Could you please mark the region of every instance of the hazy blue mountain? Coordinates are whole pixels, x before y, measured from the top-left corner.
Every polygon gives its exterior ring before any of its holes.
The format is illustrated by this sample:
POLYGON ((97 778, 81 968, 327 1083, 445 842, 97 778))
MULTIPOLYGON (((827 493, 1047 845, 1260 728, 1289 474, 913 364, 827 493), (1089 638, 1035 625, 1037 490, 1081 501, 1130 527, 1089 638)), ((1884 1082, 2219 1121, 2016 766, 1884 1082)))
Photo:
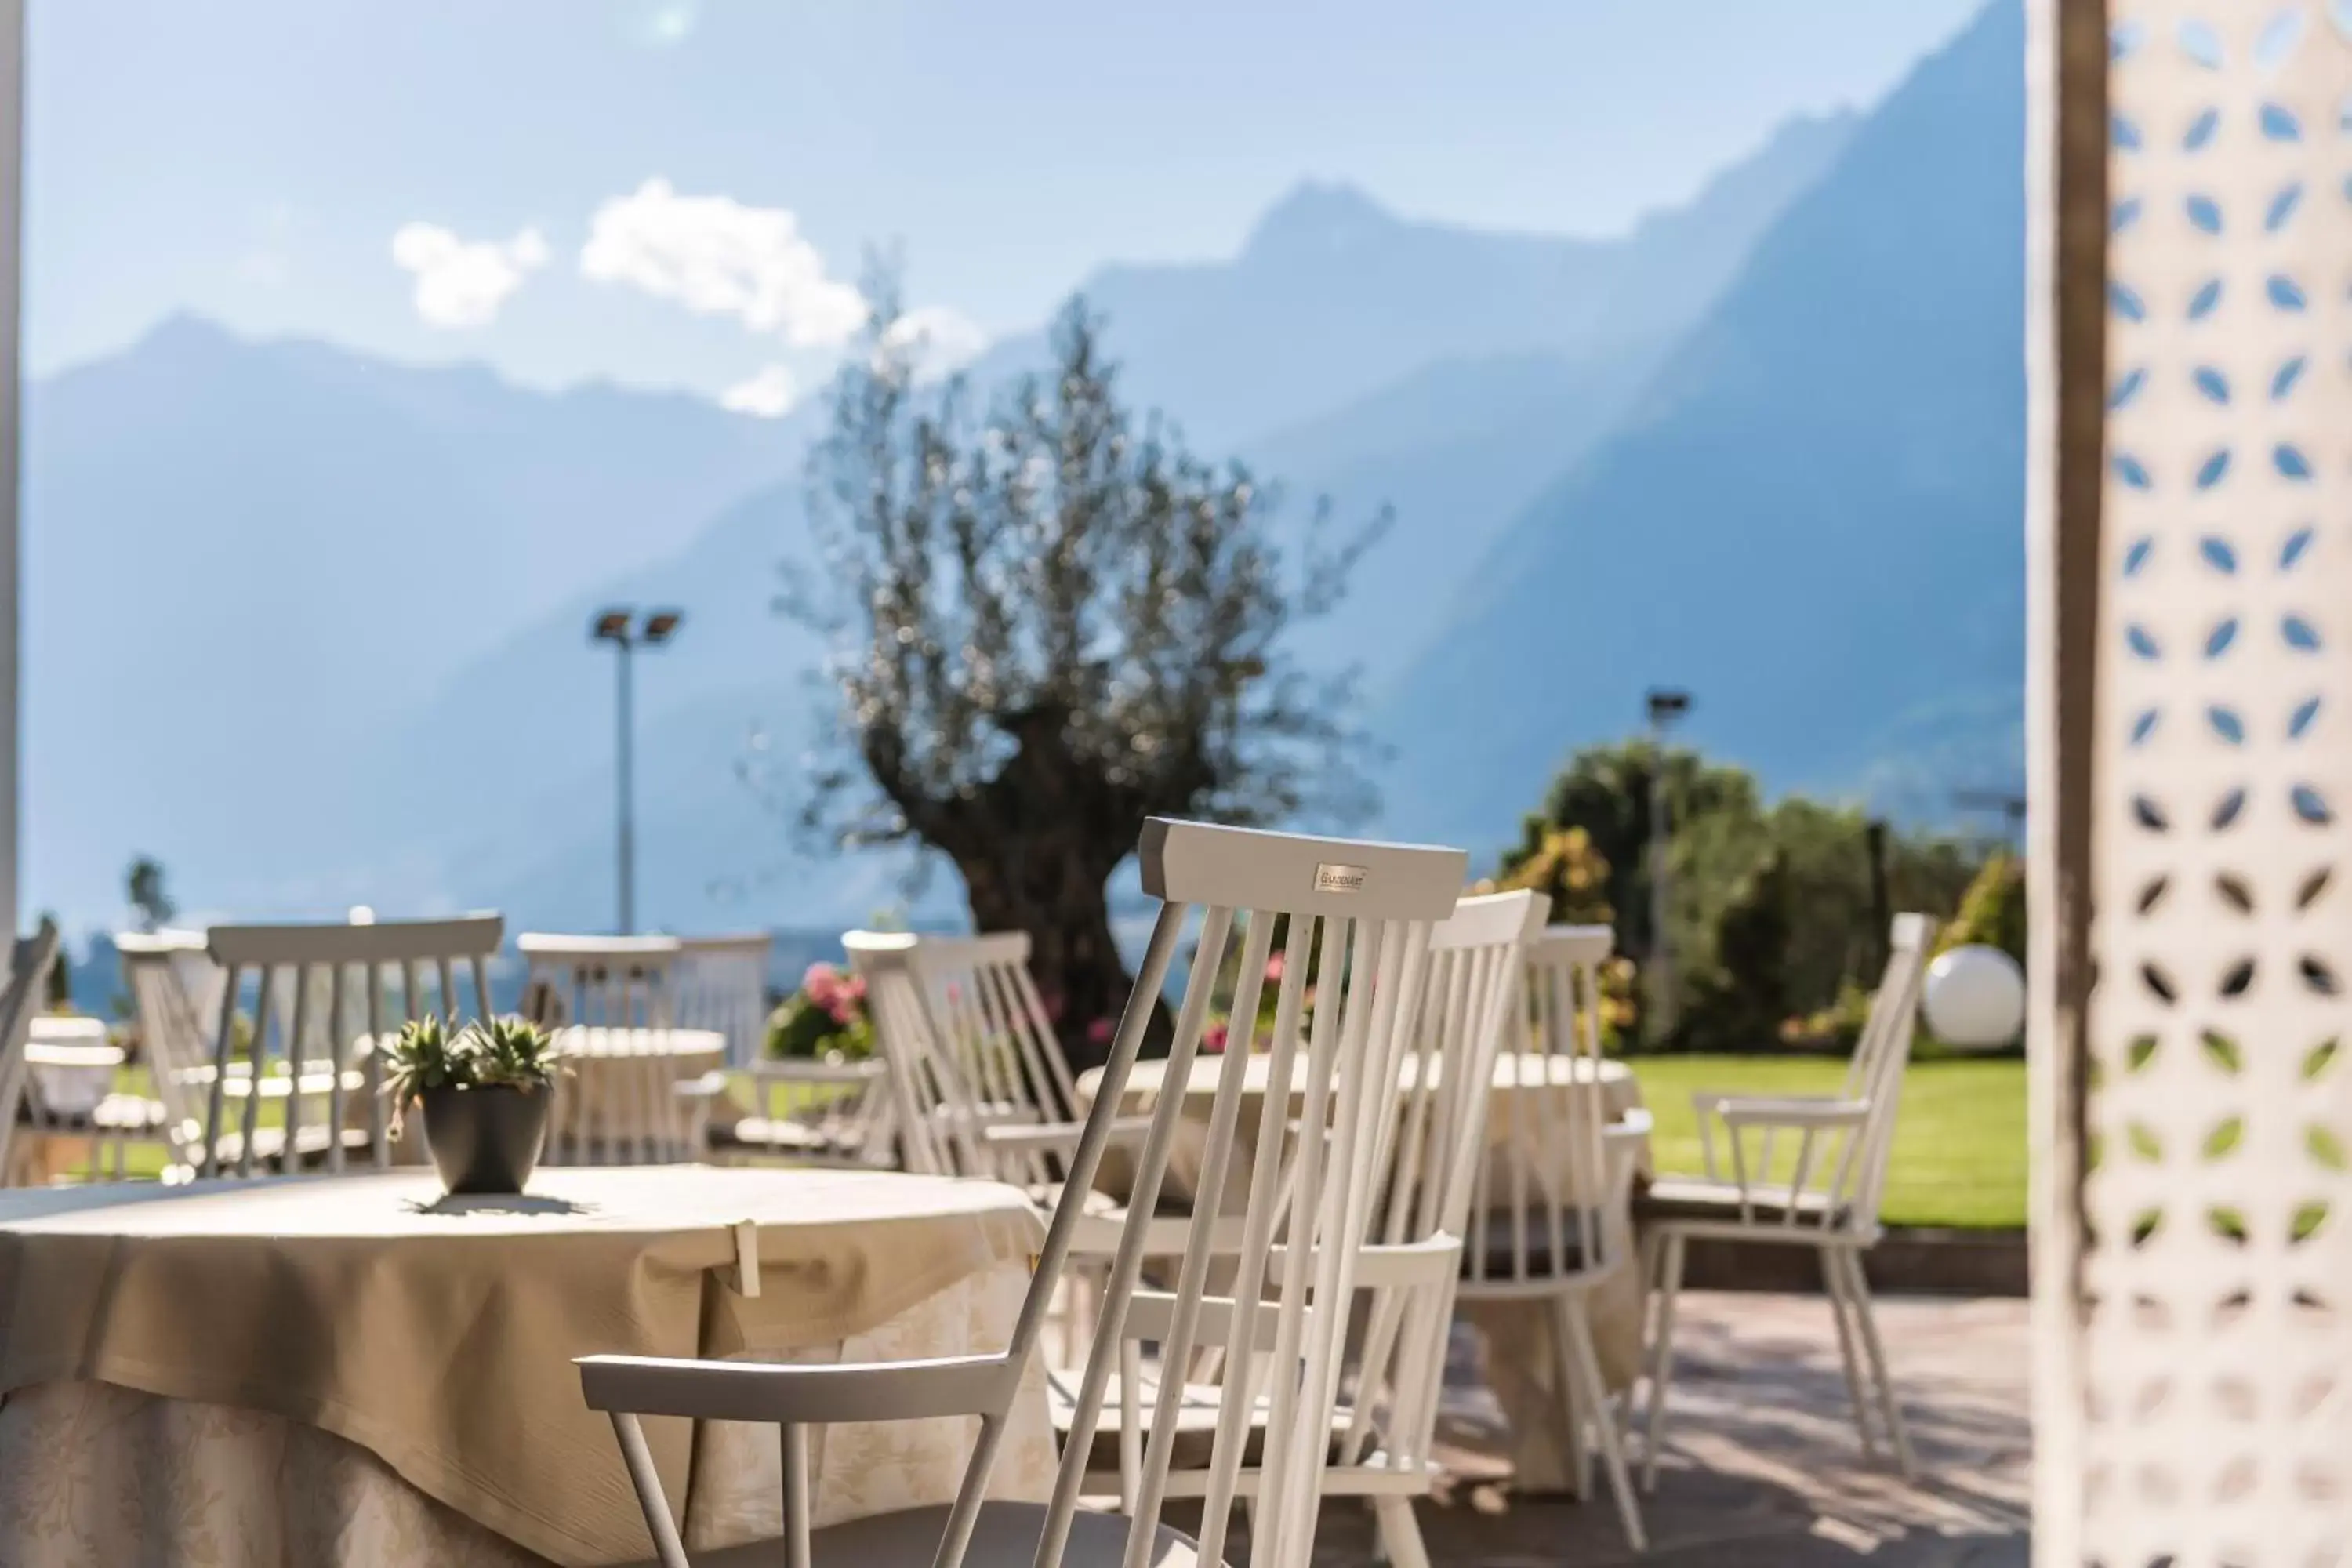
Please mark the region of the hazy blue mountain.
MULTIPOLYGON (((1347 184, 1306 183, 1265 213, 1234 258, 1214 262, 1106 266, 1077 286, 1109 321, 1106 341, 1125 366, 1129 395, 1176 417, 1197 445, 1214 449, 1330 414, 1441 359, 1557 354, 1580 359, 1658 345, 1685 330, 1738 270, 1756 237, 1832 163, 1853 129, 1852 115, 1791 120, 1753 155, 1722 172, 1686 205, 1650 215, 1627 236, 1596 239, 1499 234, 1403 218, 1347 184)), ((1042 340, 1027 335, 997 345, 974 370, 982 380, 1039 362, 1042 340)))
MULTIPOLYGON (((483 370, 398 368, 312 342, 250 342, 181 318, 119 354, 34 385, 26 430, 27 885, 34 896, 87 914, 113 910, 121 868, 134 849, 163 856, 187 895, 253 908, 310 907, 394 877, 368 786, 387 770, 494 772, 516 761, 421 751, 387 760, 380 742, 465 665, 582 589, 690 539, 724 503, 790 469, 768 426, 690 398, 587 388, 555 397, 520 391, 483 370)), ((499 739, 492 727, 439 740, 475 748, 499 739)))
POLYGON ((1883 786, 1917 801, 1919 779, 1899 788, 1904 760, 1945 744, 1936 771, 1949 784, 2001 783, 2015 764, 2014 697, 2022 676, 2022 24, 2015 0, 2003 0, 1943 52, 1929 59, 1855 132, 1838 162, 1759 240, 1746 270, 1606 439, 1511 524, 1478 565, 1438 642, 1402 677, 1381 710, 1379 726, 1401 753, 1389 779, 1389 830, 1490 847, 1504 838, 1568 750, 1638 726, 1645 687, 1685 686, 1696 695, 1689 735, 1781 785, 1883 786))
POLYGON ((1448 591, 1465 580, 1497 531, 1608 429, 1662 356, 1664 344, 1581 359, 1529 354, 1438 361, 1356 405, 1246 446, 1251 462, 1286 484, 1293 514, 1302 522, 1318 498, 1329 500, 1335 536, 1363 528, 1385 505, 1394 513, 1391 527, 1358 562, 1344 599, 1328 617, 1302 626, 1296 647, 1302 656, 1323 666, 1353 664, 1375 689, 1420 650, 1437 626, 1448 591))

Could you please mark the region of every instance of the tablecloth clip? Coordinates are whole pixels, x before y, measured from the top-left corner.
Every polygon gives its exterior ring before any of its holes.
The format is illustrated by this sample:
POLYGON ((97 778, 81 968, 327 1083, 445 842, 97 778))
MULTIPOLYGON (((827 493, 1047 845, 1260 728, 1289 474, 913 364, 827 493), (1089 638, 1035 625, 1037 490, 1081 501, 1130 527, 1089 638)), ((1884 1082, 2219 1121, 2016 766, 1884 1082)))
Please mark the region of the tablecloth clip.
POLYGON ((731 1226, 735 1246, 735 1277, 731 1286, 738 1293, 747 1298, 758 1298, 761 1294, 761 1268, 757 1221, 746 1219, 736 1223, 731 1226))

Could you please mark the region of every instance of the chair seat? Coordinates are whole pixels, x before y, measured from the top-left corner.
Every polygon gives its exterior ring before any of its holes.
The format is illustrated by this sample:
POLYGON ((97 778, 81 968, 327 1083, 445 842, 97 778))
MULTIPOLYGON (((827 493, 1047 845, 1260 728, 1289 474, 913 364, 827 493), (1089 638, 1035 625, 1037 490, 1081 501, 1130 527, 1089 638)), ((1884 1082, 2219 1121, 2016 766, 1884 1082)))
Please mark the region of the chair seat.
MULTIPOLYGON (((1529 1216, 1525 1241, 1526 1265, 1524 1282, 1534 1283, 1580 1274, 1590 1268, 1580 1215, 1571 1211, 1561 1215, 1561 1243, 1558 1258, 1553 1255, 1549 1219, 1529 1216)), ((1503 1284, 1522 1282, 1517 1254, 1516 1219, 1509 1212, 1490 1215, 1486 1223, 1483 1260, 1466 1247, 1464 1255, 1462 1279, 1465 1284, 1503 1284), (1483 1270, 1473 1272, 1472 1262, 1483 1261, 1483 1270)), ((1471 1239, 1477 1240, 1475 1226, 1471 1239)))
POLYGON ((94 1131, 134 1136, 159 1135, 170 1118, 163 1103, 130 1094, 109 1093, 93 1110, 64 1113, 49 1110, 26 1117, 32 1126, 46 1132, 87 1135, 94 1131))
MULTIPOLYGON (((329 1131, 322 1125, 306 1123, 299 1127, 296 1141, 296 1154, 299 1163, 323 1160, 330 1145, 329 1131)), ((256 1163, 275 1167, 282 1167, 286 1141, 283 1128, 260 1128, 255 1133, 254 1156, 256 1163)), ((218 1158, 226 1172, 237 1162, 243 1143, 242 1132, 225 1132, 218 1141, 218 1158)), ((344 1128, 339 1137, 348 1155, 355 1151, 364 1158, 371 1148, 367 1128, 344 1128)), ((201 1138, 185 1156, 192 1160, 201 1160, 201 1138)))
MULTIPOLYGON (((1700 1178, 1668 1177, 1656 1180, 1633 1199, 1636 1222, 1688 1221, 1728 1224, 1786 1225, 1792 1217, 1786 1184, 1751 1187, 1744 1222, 1740 1188, 1735 1183, 1700 1178)), ((1811 1191, 1797 1194, 1793 1219, 1811 1229, 1844 1224, 1850 1205, 1840 1204, 1832 1213, 1826 1194, 1811 1191)))
MULTIPOLYGON (((817 1530, 812 1534, 812 1560, 816 1568, 931 1568, 950 1511, 943 1505, 873 1516, 817 1530)), ((1047 1515, 1044 1504, 992 1500, 982 1505, 964 1562, 966 1568, 1032 1568, 1047 1515)), ((1121 1516, 1080 1510, 1073 1517, 1066 1549, 1060 1561, 1067 1568, 1120 1568, 1134 1521, 1121 1516)), ((772 1540, 689 1555, 695 1568, 773 1568, 786 1561, 783 1543, 772 1540)), ((1159 1527, 1148 1562, 1151 1568, 1198 1568, 1201 1562, 1195 1542, 1165 1525, 1159 1527)))
MULTIPOLYGON (((1186 1383, 1177 1407, 1177 1439, 1171 1468, 1173 1473, 1203 1469, 1212 1462, 1214 1437, 1223 1408, 1222 1384, 1186 1383)), ((1088 1463, 1094 1473, 1113 1473, 1119 1468, 1118 1441, 1121 1422, 1122 1380, 1115 1374, 1106 1380, 1105 1400, 1097 1418, 1096 1431, 1088 1463)), ((1049 1406, 1057 1437, 1066 1444, 1074 1426, 1080 1371, 1054 1369, 1047 1373, 1049 1406)), ((1261 1462, 1265 1426, 1271 1417, 1270 1400, 1263 1394, 1253 1404, 1244 1464, 1254 1467, 1261 1462)), ((1148 1436, 1160 1398, 1158 1375, 1147 1368, 1140 1387, 1140 1425, 1148 1436)), ((1355 1417, 1354 1405, 1344 1397, 1335 1408, 1332 1422, 1334 1463, 1355 1417)))
POLYGON ((711 1123, 708 1139, 714 1151, 854 1157, 862 1153, 866 1140, 864 1128, 851 1125, 829 1126, 807 1123, 785 1118, 770 1118, 746 1115, 728 1124, 711 1123))

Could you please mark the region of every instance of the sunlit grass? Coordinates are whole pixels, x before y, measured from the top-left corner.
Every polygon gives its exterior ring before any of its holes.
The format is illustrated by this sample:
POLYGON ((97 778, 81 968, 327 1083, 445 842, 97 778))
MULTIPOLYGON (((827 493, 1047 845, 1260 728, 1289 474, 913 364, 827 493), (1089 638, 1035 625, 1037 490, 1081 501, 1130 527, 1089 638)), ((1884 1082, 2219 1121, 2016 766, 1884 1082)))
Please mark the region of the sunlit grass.
MULTIPOLYGON (((1977 1228, 2023 1226, 2026 1210, 2027 1157, 2024 1064, 2018 1059, 1914 1062, 1906 1077, 1882 1216, 1890 1225, 1977 1228)), ((1690 1094, 1699 1089, 1767 1094, 1835 1094, 1843 1084, 1845 1062, 1809 1058, 1660 1056, 1633 1058, 1632 1064, 1654 1121, 1654 1154, 1660 1172, 1697 1174, 1705 1170, 1690 1094)))

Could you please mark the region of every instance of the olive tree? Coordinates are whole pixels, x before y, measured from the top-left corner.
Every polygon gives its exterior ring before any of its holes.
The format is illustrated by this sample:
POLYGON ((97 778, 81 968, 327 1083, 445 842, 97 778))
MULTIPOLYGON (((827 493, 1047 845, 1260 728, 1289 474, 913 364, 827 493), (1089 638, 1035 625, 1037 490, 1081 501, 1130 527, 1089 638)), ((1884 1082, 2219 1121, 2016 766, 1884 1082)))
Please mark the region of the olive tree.
POLYGON ((1335 539, 1327 504, 1290 527, 1276 492, 1239 463, 1202 459, 1157 413, 1139 419, 1123 402, 1097 315, 1076 298, 1053 324, 1051 371, 1020 377, 985 401, 961 377, 927 386, 917 377, 923 347, 885 277, 861 342, 832 386, 829 427, 811 457, 810 515, 820 560, 789 579, 783 609, 828 636, 836 701, 803 821, 839 846, 913 845, 955 866, 978 929, 1028 931, 1040 992, 1077 1056, 1123 1005, 1129 982, 1114 938, 1106 884, 1155 814, 1253 826, 1359 815, 1370 802, 1358 771, 1353 671, 1309 672, 1289 647, 1294 627, 1335 605, 1353 563, 1387 521, 1335 539))

